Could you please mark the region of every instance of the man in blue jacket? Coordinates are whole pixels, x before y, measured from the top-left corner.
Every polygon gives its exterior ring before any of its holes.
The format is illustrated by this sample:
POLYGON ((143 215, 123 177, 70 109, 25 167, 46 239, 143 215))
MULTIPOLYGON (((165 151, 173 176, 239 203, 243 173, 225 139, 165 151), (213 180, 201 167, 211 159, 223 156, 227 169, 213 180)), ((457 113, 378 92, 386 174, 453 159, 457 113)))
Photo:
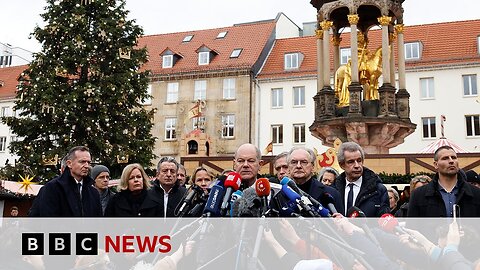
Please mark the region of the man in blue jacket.
POLYGON ((93 180, 89 175, 91 161, 91 157, 88 148, 84 146, 78 146, 71 148, 67 155, 66 168, 60 176, 50 181, 42 187, 40 194, 37 198, 38 202, 35 202, 37 206, 34 216, 47 217, 95 217, 102 216, 102 209, 98 192, 93 186, 93 180))
POLYGON ((363 166, 365 156, 364 151, 361 146, 354 142, 346 142, 341 144, 337 154, 339 165, 344 171, 336 180, 336 187, 340 193, 346 216, 350 207, 355 206, 361 209, 367 217, 379 217, 390 211, 388 194, 386 189, 378 175, 371 170, 363 166))

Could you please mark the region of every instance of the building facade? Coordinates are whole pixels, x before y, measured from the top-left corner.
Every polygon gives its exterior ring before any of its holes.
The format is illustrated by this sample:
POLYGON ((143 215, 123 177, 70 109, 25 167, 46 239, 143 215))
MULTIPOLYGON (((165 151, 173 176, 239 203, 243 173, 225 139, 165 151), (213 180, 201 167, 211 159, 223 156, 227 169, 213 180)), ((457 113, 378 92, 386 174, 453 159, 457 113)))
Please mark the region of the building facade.
MULTIPOLYGON (((406 66, 406 89, 410 95, 410 120, 418 125, 416 131, 406 138, 404 143, 390 150, 390 153, 417 153, 429 144, 443 135, 470 152, 480 152, 480 125, 479 121, 480 103, 478 92, 478 75, 480 71, 480 20, 408 26, 404 30, 406 66), (442 123, 442 114, 446 120, 442 123)), ((264 66, 257 77, 259 96, 259 106, 258 121, 263 128, 258 133, 259 147, 273 141, 274 153, 286 151, 298 144, 299 132, 295 132, 296 125, 305 123, 307 131, 314 118, 313 97, 317 91, 316 78, 316 39, 313 35, 303 37, 278 40, 264 66), (301 92, 305 92, 305 104, 298 108, 294 106, 303 102, 301 92)), ((344 65, 350 57, 349 38, 345 36, 339 49, 339 62, 344 65)), ((370 51, 374 51, 380 44, 381 30, 370 30, 368 38, 370 51)), ((301 144, 316 149, 321 148, 321 141, 307 134, 301 144)), ((394 55, 397 56, 398 50, 394 47, 394 55)), ((331 59, 331 69, 333 69, 333 59, 331 59)), ((333 77, 331 83, 333 89, 333 77)))

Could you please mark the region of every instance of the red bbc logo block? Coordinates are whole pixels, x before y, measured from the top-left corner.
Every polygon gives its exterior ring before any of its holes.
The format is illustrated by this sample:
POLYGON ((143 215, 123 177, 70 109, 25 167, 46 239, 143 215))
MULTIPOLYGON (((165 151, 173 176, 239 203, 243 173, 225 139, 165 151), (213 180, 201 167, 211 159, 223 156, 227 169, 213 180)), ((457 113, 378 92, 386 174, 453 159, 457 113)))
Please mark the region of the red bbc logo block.
MULTIPOLYGON (((48 233, 48 255, 72 255, 72 233, 48 233)), ((98 233, 75 233, 75 247, 76 255, 98 255, 98 233)), ((44 233, 22 233, 22 255, 45 255, 45 246, 44 233)))

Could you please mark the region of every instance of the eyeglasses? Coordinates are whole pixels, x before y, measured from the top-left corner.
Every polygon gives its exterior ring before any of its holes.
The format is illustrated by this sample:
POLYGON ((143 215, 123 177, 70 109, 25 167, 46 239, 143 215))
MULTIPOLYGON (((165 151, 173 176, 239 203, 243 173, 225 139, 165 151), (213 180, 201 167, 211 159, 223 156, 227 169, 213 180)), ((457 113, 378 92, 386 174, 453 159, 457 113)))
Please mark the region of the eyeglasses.
POLYGON ((290 166, 297 166, 297 164, 299 164, 303 167, 305 167, 309 164, 312 163, 306 160, 292 160, 289 162, 290 166))

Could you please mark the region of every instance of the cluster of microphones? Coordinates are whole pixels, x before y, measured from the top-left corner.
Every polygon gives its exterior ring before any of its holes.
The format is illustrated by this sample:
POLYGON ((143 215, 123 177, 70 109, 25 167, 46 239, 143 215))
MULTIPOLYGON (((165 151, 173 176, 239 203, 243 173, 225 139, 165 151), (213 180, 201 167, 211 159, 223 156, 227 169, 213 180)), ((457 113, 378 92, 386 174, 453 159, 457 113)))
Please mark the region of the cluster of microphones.
MULTIPOLYGON (((299 188, 295 182, 287 176, 283 178, 280 184, 272 183, 266 178, 259 178, 251 188, 247 188, 242 192, 240 189, 242 182, 240 175, 235 172, 231 172, 226 176, 220 176, 214 184, 206 194, 199 186, 192 185, 177 209, 176 213, 178 217, 187 216, 222 217, 230 216, 251 217, 261 217, 265 216, 276 217, 329 217, 338 212, 335 207, 335 201, 332 195, 328 193, 324 193, 320 199, 320 202, 299 188), (234 206, 236 199, 244 198, 245 203, 234 206)), ((379 227, 385 231, 390 232, 398 232, 402 234, 408 233, 399 226, 398 222, 394 216, 390 214, 384 214, 378 221, 379 227)), ((364 218, 365 214, 358 207, 354 206, 347 210, 347 217, 354 218, 364 218)), ((375 238, 364 221, 362 227, 365 232, 372 240, 376 242, 375 238)))

